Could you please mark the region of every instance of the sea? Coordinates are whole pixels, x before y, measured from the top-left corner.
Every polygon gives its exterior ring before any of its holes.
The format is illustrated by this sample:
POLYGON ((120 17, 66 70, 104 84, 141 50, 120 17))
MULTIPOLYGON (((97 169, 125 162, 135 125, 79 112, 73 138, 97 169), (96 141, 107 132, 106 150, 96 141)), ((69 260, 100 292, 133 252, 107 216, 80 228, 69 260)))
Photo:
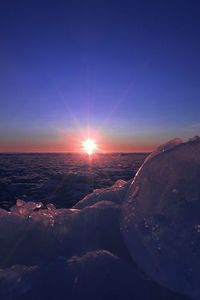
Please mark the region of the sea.
POLYGON ((64 153, 5 153, 0 155, 0 207, 4 209, 8 209, 15 204, 18 199, 26 201, 40 201, 45 204, 52 203, 58 208, 70 208, 92 191, 96 189, 109 187, 114 184, 117 180, 121 179, 127 181, 134 177, 135 174, 148 154, 146 153, 120 153, 96 154, 89 156, 84 154, 64 153))

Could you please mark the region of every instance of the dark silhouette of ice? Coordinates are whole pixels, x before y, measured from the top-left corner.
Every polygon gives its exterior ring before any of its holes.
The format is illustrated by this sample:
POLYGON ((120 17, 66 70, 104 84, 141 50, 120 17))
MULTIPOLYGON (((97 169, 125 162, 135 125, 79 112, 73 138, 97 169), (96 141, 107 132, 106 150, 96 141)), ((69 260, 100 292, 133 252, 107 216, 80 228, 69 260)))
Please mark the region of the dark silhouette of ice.
POLYGON ((86 253, 80 256, 74 256, 69 259, 62 257, 58 257, 47 265, 33 266, 28 266, 18 265, 0 271, 0 297, 4 300, 18 299, 23 300, 45 300, 43 299, 53 300, 57 299, 62 300, 68 299, 73 300, 85 299, 92 300, 119 300, 123 299, 132 300, 132 299, 139 300, 161 299, 166 300, 184 300, 188 299, 157 285, 151 281, 143 279, 138 272, 131 265, 108 251, 103 250, 99 250, 86 253))

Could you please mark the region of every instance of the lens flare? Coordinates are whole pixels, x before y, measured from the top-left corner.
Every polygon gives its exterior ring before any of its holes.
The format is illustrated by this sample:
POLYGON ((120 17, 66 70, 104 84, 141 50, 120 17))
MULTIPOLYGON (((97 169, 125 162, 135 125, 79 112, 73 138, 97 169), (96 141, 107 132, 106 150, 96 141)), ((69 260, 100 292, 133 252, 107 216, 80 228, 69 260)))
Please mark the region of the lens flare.
POLYGON ((83 149, 88 155, 92 155, 95 151, 97 149, 97 145, 95 141, 89 138, 87 139, 86 140, 82 142, 83 149))

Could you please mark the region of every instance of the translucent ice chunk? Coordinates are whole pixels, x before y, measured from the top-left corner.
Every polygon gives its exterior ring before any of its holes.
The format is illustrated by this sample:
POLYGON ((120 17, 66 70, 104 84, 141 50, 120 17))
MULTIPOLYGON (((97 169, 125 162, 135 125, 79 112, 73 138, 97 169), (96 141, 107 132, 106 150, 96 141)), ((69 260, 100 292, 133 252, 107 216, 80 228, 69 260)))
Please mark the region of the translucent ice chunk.
POLYGON ((194 142, 199 142, 200 141, 200 137, 199 136, 195 136, 191 138, 190 137, 189 141, 194 142))
POLYGON ((183 143, 183 142, 180 138, 177 138, 173 139, 169 141, 168 142, 161 145, 157 148, 157 152, 163 152, 167 150, 171 149, 178 145, 183 143))
POLYGON ((42 205, 40 201, 40 203, 32 202, 26 202, 22 200, 20 200, 18 199, 15 206, 12 206, 10 209, 11 212, 19 215, 22 216, 26 217, 30 215, 36 208, 40 208, 42 205))
POLYGON ((155 156, 171 149, 172 149, 178 145, 182 144, 183 142, 180 138, 177 138, 173 139, 161 145, 146 158, 145 162, 146 162, 150 159, 155 156))
POLYGON ((47 204, 47 209, 50 210, 55 210, 56 208, 52 203, 48 203, 50 204, 47 204))
POLYGON ((148 159, 140 169, 133 181, 127 193, 126 199, 123 203, 121 228, 128 248, 133 258, 140 267, 147 273, 148 277, 171 289, 196 299, 200 299, 200 288, 199 284, 200 270, 199 250, 200 240, 200 236, 196 226, 199 222, 200 202, 200 140, 195 138, 195 143, 193 140, 182 144, 178 138, 159 147, 148 159))
POLYGON ((124 199, 126 193, 131 183, 131 181, 125 182, 127 181, 122 180, 118 180, 114 185, 108 188, 106 188, 94 190, 94 192, 90 194, 85 197, 75 205, 74 204, 74 208, 76 208, 80 209, 94 204, 100 201, 105 200, 111 201, 118 204, 122 203, 124 199))

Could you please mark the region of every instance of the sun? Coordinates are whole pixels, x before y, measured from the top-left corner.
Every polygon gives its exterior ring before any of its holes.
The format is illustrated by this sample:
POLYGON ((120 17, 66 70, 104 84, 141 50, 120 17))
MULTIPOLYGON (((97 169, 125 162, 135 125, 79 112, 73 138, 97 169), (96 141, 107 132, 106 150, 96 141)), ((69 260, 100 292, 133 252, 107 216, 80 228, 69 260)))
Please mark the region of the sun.
POLYGON ((95 141, 92 139, 89 138, 87 139, 86 140, 82 142, 83 149, 88 155, 92 155, 95 151, 97 149, 97 145, 95 141))

